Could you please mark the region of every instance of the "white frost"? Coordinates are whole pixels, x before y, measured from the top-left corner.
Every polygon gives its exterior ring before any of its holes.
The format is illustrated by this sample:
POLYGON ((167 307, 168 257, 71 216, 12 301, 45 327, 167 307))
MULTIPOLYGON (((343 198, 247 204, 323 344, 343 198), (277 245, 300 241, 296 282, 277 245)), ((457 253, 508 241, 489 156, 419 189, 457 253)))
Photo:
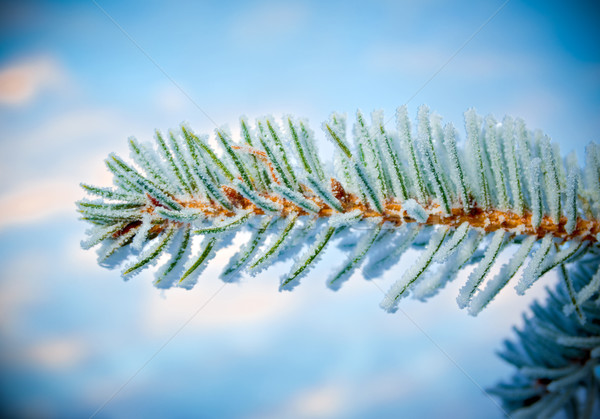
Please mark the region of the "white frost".
POLYGON ((415 220, 420 223, 425 223, 429 216, 426 210, 419 204, 413 199, 409 199, 403 203, 403 207, 406 211, 407 215, 415 220))

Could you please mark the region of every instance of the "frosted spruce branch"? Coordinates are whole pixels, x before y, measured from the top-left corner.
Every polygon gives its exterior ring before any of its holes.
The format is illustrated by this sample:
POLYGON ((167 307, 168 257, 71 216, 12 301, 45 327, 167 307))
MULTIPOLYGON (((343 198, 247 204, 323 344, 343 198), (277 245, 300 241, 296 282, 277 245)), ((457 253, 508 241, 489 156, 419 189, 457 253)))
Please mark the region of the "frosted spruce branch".
MULTIPOLYGON (((522 120, 506 118, 500 124, 492 117, 481 118, 473 109, 465 112, 466 144, 457 143, 458 131, 422 106, 414 129, 405 106, 398 109, 395 130, 385 126, 382 112, 373 112, 371 122, 359 111, 349 140, 345 115, 333 114, 322 124, 323 134, 334 146, 334 159, 323 164, 319 155, 314 134, 306 121, 286 116, 280 123, 271 117, 258 118, 253 125, 245 118, 240 119, 241 140, 235 141, 227 128, 216 129, 215 139, 221 150, 212 149, 206 136, 195 135, 187 126, 165 136, 157 131, 155 144, 143 144, 130 138, 131 164, 112 153, 105 163, 114 176, 114 187, 81 186, 96 199, 77 202, 82 218, 92 224, 83 248, 100 245, 99 262, 112 267, 126 259, 122 273, 126 279, 157 263, 162 254, 170 255, 156 274, 155 286, 192 288, 208 262, 242 229, 252 230, 251 237, 230 260, 221 275, 224 281, 235 281, 244 271, 253 275, 279 261, 296 256, 289 273, 281 278, 281 289, 292 289, 334 242, 348 253, 348 260, 331 272, 326 284, 336 290, 359 268, 370 279, 393 267, 408 248, 422 249, 423 238, 431 238, 413 267, 406 268, 380 304, 388 311, 395 311, 399 300, 410 293, 422 300, 435 294, 468 264, 478 264, 457 296, 460 305, 476 316, 513 278, 518 292, 523 293, 550 269, 568 267, 588 252, 597 251, 600 229, 600 146, 589 144, 584 169, 572 157, 561 161, 557 148, 544 134, 527 130, 522 120), (501 255, 510 257, 496 275, 491 274, 501 255)), ((575 310, 600 288, 600 281, 590 280, 588 291, 574 300, 575 310)))
POLYGON ((595 372, 600 362, 600 316, 599 295, 597 291, 592 292, 590 284, 600 281, 598 270, 600 259, 598 248, 593 248, 568 269, 561 264, 558 271, 561 280, 555 291, 549 291, 545 306, 535 302, 531 308, 531 315, 524 318, 524 327, 516 331, 517 340, 505 341, 504 348, 499 354, 505 361, 513 365, 517 370, 509 381, 500 383, 488 391, 502 400, 505 409, 515 418, 550 418, 563 409, 567 418, 594 418, 600 413, 598 376, 595 372))

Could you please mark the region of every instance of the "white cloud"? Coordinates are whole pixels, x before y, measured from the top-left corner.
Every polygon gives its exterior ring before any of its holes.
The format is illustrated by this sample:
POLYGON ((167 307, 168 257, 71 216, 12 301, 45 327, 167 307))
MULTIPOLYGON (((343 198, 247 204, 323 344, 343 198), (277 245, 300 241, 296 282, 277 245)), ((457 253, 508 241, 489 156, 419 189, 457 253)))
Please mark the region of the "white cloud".
POLYGON ((157 108, 163 112, 176 114, 182 112, 189 107, 190 103, 183 93, 172 83, 160 85, 156 90, 154 102, 157 108))
MULTIPOLYGON (((14 185, 13 188, 0 194, 0 230, 7 227, 35 223, 63 214, 71 214, 76 217, 76 209, 75 202, 87 196, 79 185, 80 179, 57 176, 55 177, 44 177, 14 185)), ((104 166, 101 158, 94 155, 92 159, 79 161, 80 165, 88 169, 90 175, 85 178, 93 184, 110 185, 112 180, 111 176, 104 166)))
POLYGON ((103 161, 107 154, 115 148, 122 154, 128 145, 126 139, 130 129, 126 121, 115 112, 107 109, 81 109, 61 113, 40 124, 28 131, 11 135, 15 141, 0 141, 0 153, 12 156, 0 170, 0 229, 12 224, 21 224, 39 221, 62 212, 76 213, 74 202, 85 195, 79 185, 80 181, 105 186, 111 185, 112 177, 106 168, 103 161), (37 167, 41 155, 47 159, 42 168, 37 167))
POLYGON ((51 217, 63 212, 70 211, 75 213, 75 207, 74 202, 83 196, 78 184, 68 179, 39 179, 41 180, 20 186, 0 196, 0 229, 10 226, 35 222, 51 217))
MULTIPOLYGON (((243 326, 264 326, 266 322, 280 320, 282 316, 294 311, 300 300, 288 294, 279 293, 276 285, 273 281, 260 283, 228 284, 204 307, 187 327, 198 330, 243 326)), ((197 285, 190 291, 179 289, 172 289, 164 291, 165 298, 161 298, 161 293, 156 290, 149 290, 150 295, 145 299, 146 309, 142 315, 145 328, 151 334, 162 334, 170 332, 190 318, 221 286, 217 277, 228 258, 221 257, 222 263, 217 259, 213 260, 200 279, 203 283, 197 285)))
POLYGON ((31 307, 44 300, 44 296, 41 287, 36 284, 36 280, 44 275, 44 267, 49 265, 48 256, 41 254, 28 254, 24 255, 19 255, 15 257, 2 267, 0 279, 0 331, 4 339, 22 334, 22 327, 24 320, 23 314, 31 307), (35 260, 35 264, 31 262, 35 260))
POLYGON ((559 96, 557 90, 534 86, 523 90, 517 98, 512 103, 508 103, 506 108, 508 114, 517 115, 525 120, 529 129, 546 129, 554 124, 552 123, 560 118, 565 111, 564 97, 559 96))
MULTIPOLYGON (((364 61, 366 66, 375 71, 387 72, 420 76, 431 76, 448 61, 456 51, 458 45, 450 48, 440 44, 423 43, 421 44, 379 44, 373 45, 365 52, 364 61)), ((524 74, 531 73, 537 65, 528 57, 502 52, 474 52, 466 48, 454 57, 443 70, 444 73, 455 77, 486 79, 498 77, 505 77, 508 73, 524 74)))
MULTIPOLYGON (((131 135, 130 128, 133 124, 129 122, 118 112, 110 109, 98 108, 83 108, 70 110, 51 116, 30 131, 20 132, 15 135, 19 140, 15 142, 4 141, 3 147, 9 147, 23 149, 34 146, 37 152, 49 150, 56 152, 57 147, 78 142, 85 142, 90 144, 90 148, 95 147, 99 144, 108 144, 113 143, 125 146, 127 137, 131 135)), ((151 130, 146 128, 145 133, 152 134, 151 130)))
POLYGON ((419 353, 410 353, 410 356, 399 357, 399 362, 387 368, 376 371, 362 372, 346 372, 302 388, 292 394, 268 412, 260 412, 250 416, 257 419, 284 418, 339 418, 348 416, 350 412, 367 412, 378 406, 401 403, 404 399, 408 405, 413 399, 422 397, 431 387, 431 382, 448 377, 455 372, 446 359, 432 347, 419 353))
POLYGON ((63 68, 56 59, 49 56, 38 56, 11 63, 0 69, 0 104, 10 106, 20 106, 25 105, 33 101, 43 91, 49 89, 58 89, 64 87, 67 81, 67 77, 63 68))
MULTIPOLYGON (((281 320, 282 316, 294 312, 301 300, 296 294, 280 293, 274 277, 272 281, 261 281, 256 278, 242 279, 240 283, 227 284, 198 314, 188 327, 200 330, 241 326, 247 327, 255 325, 264 326, 265 322, 281 320)), ((151 334, 162 334, 170 332, 177 326, 182 324, 207 301, 222 285, 219 275, 230 258, 249 237, 249 233, 241 233, 234 238, 232 245, 219 251, 198 280, 198 284, 191 290, 176 288, 160 291, 149 287, 145 302, 147 307, 142 316, 145 327, 151 334)), ((200 242, 194 242, 192 246, 192 254, 197 254, 200 248, 200 242)), ((153 273, 148 272, 144 275, 153 278, 153 273)))
POLYGON ((293 419, 308 418, 315 419, 341 417, 343 413, 354 406, 349 398, 348 390, 346 384, 341 382, 320 382, 313 386, 305 388, 293 394, 289 399, 285 400, 280 404, 271 412, 263 412, 249 416, 254 419, 287 418, 293 419))
POLYGON ((25 350, 24 356, 28 361, 36 364, 42 367, 53 369, 62 369, 74 366, 81 362, 89 352, 84 342, 80 339, 69 337, 61 337, 46 340, 33 345, 25 350))
POLYGON ((234 19, 232 26, 232 33, 236 40, 246 43, 262 42, 268 40, 274 40, 294 32, 301 28, 308 16, 308 11, 306 6, 298 3, 284 2, 265 2, 252 9, 243 12, 234 19))
POLYGON ((322 418, 336 416, 340 414, 346 404, 346 398, 342 386, 330 384, 326 384, 297 394, 290 404, 290 413, 294 411, 294 416, 299 417, 322 418))

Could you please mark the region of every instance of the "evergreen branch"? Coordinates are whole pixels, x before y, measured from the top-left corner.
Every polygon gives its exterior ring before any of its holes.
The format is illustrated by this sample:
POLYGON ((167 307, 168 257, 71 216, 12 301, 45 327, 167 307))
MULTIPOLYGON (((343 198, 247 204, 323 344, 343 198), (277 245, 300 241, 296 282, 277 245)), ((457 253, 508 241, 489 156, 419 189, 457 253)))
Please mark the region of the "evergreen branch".
POLYGON ((181 134, 170 133, 166 140, 157 131, 155 148, 129 140, 133 165, 112 154, 105 163, 114 176, 114 189, 80 184, 95 200, 82 199, 77 205, 82 218, 93 225, 82 245, 86 249, 102 243, 100 262, 107 265, 130 249, 141 253, 122 273, 127 276, 155 263, 162 252, 173 255, 159 270, 155 285, 192 287, 210 259, 230 242, 224 239, 248 227, 256 228, 250 239, 232 257, 221 277, 229 282, 246 271, 252 275, 297 252, 295 264, 281 283, 281 289, 290 289, 313 267, 330 242, 358 244, 344 265, 329 277, 328 285, 336 290, 365 259, 364 277, 373 279, 392 267, 409 247, 423 253, 390 290, 382 305, 393 312, 400 298, 409 294, 423 300, 435 294, 468 264, 477 265, 459 294, 459 304, 475 316, 526 266, 516 286, 520 294, 547 272, 555 269, 566 285, 571 299, 564 313, 575 312, 580 322, 585 320, 583 307, 600 289, 600 275, 588 271, 587 283, 576 287, 570 271, 589 255, 598 255, 600 233, 600 147, 590 144, 584 169, 570 156, 563 163, 556 148, 544 134, 529 132, 522 121, 506 117, 500 125, 491 115, 484 119, 471 110, 465 113, 466 146, 458 146, 456 129, 421 106, 414 132, 405 106, 397 110, 396 132, 385 129, 382 112, 373 112, 370 123, 357 111, 352 140, 346 139, 346 116, 333 113, 322 126, 325 135, 335 146, 333 172, 322 165, 316 149, 315 135, 304 121, 285 116, 282 129, 272 117, 258 119, 254 125, 240 117, 241 139, 234 141, 225 127, 214 132, 221 151, 211 149, 206 140, 182 126, 181 134), (488 278, 501 255, 517 249, 495 277, 488 278), (205 236, 200 252, 192 259, 190 250, 195 237, 205 236), (358 239, 356 233, 360 228, 371 230, 358 239), (281 228, 274 227, 280 218, 287 220, 281 228), (299 251, 305 241, 311 244, 303 253, 299 251))
MULTIPOLYGON (((505 348, 499 355, 518 369, 508 382, 500 383, 487 391, 500 398, 505 409, 515 418, 527 418, 550 417, 562 410, 567 417, 582 418, 591 418, 598 414, 597 399, 598 377, 594 369, 598 365, 600 353, 600 328, 597 323, 600 318, 600 307, 597 302, 589 299, 578 304, 576 309, 567 313, 563 308, 575 304, 574 295, 589 285, 589 278, 582 266, 591 266, 593 270, 599 270, 600 258, 595 254, 586 254, 580 264, 571 265, 568 270, 563 264, 559 271, 566 281, 560 282, 554 291, 550 291, 544 307, 535 302, 531 308, 533 314, 525 319, 525 323, 522 330, 517 330, 518 341, 505 341, 505 348), (585 322, 586 318, 594 320, 585 322)), ((591 299, 597 299, 599 294, 597 288, 591 299)))

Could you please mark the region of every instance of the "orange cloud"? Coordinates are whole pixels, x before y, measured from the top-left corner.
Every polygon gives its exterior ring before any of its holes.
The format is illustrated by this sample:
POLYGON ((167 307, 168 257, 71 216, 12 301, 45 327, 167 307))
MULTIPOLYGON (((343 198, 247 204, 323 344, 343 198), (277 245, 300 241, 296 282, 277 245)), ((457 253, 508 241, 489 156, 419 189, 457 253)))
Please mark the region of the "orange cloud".
POLYGON ((45 56, 41 56, 17 62, 13 62, 0 69, 0 105, 17 106, 21 106, 30 103, 44 90, 60 88, 64 84, 66 77, 63 69, 55 59, 45 56))

